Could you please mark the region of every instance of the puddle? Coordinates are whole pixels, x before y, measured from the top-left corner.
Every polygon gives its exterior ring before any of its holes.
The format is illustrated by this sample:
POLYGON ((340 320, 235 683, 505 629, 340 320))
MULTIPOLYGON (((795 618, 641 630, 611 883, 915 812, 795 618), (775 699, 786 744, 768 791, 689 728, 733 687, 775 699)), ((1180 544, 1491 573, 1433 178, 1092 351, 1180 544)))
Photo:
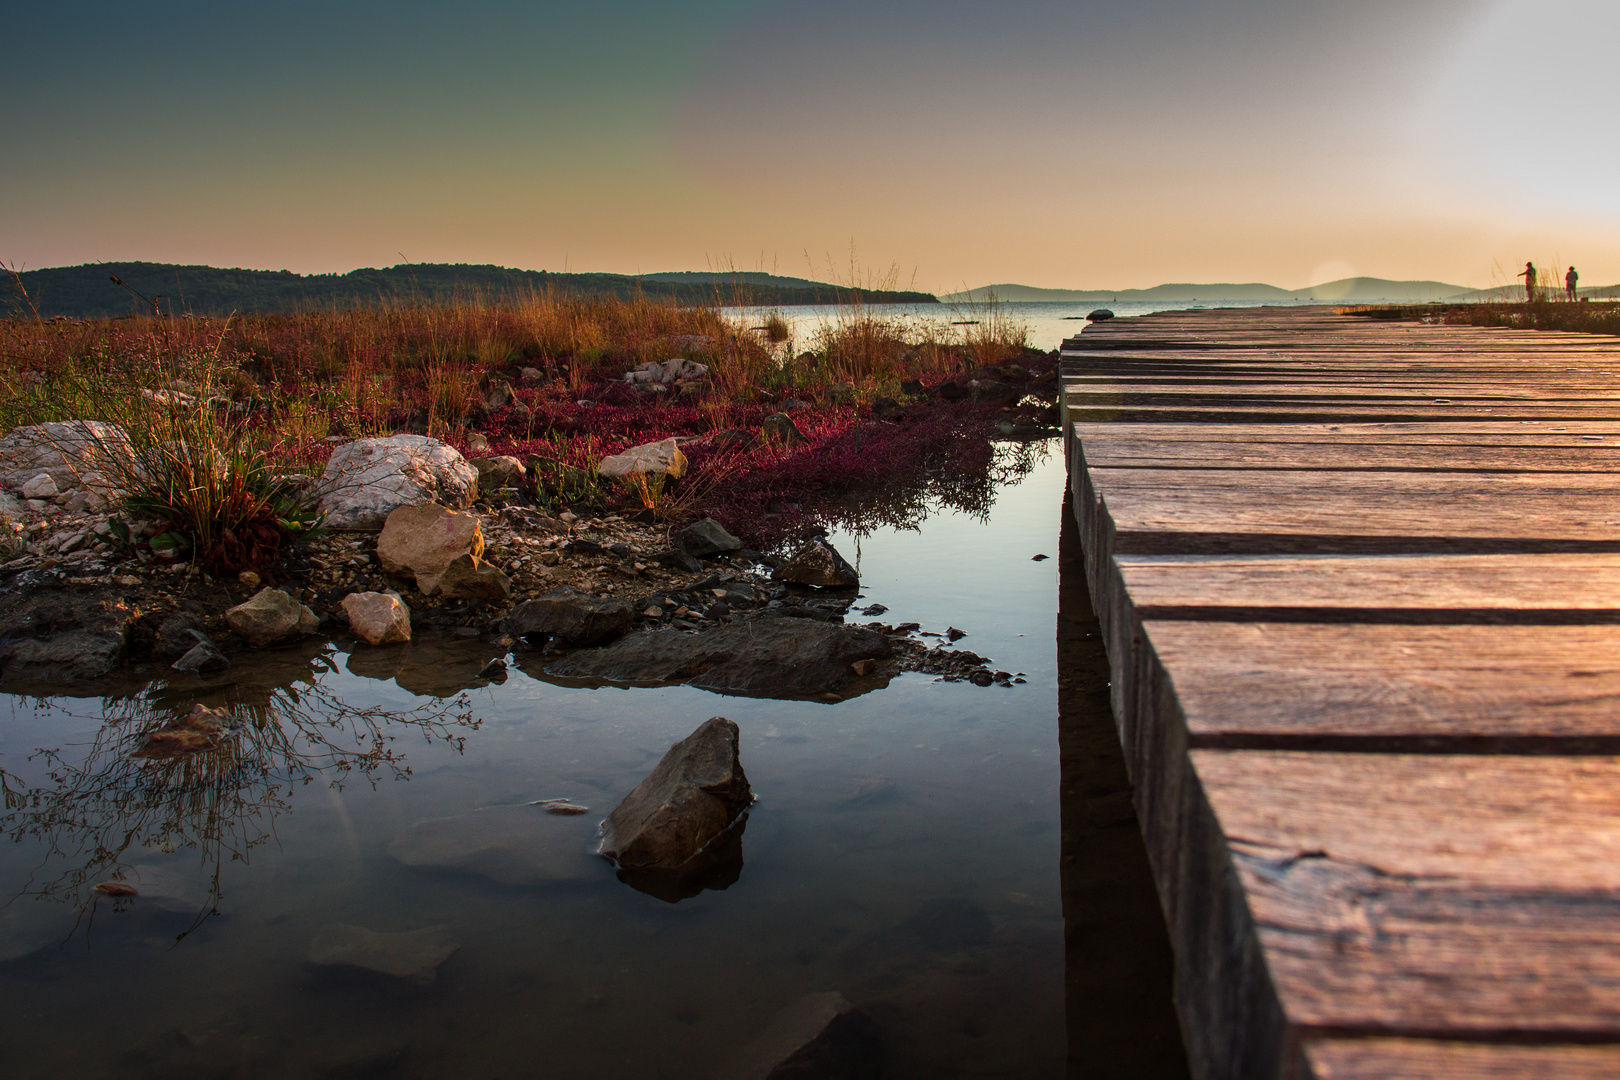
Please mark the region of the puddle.
POLYGON ((373 649, 318 642, 268 653, 218 676, 98 699, 8 697, 0 707, 5 843, 0 850, 0 998, 7 1006, 0 1061, 7 1076, 158 1077, 711 1077, 783 1007, 809 994, 837 990, 871 1015, 882 1036, 884 1077, 1060 1077, 1071 1073, 1074 979, 1067 984, 1061 845, 1056 625, 1059 569, 1058 538, 1064 477, 1060 458, 1048 458, 999 496, 987 521, 945 512, 914 530, 831 537, 862 569, 864 604, 885 604, 884 621, 967 631, 959 643, 1028 681, 989 688, 905 672, 882 689, 832 704, 719 695, 692 688, 577 688, 533 678, 515 661, 498 683, 479 674, 500 651, 484 639, 433 638, 373 649), (626 882, 591 851, 597 825, 670 746, 715 714, 740 725, 742 761, 759 800, 698 887, 626 882), (208 752, 130 756, 199 702, 231 717, 208 752), (546 799, 588 808, 585 814, 546 813, 546 799))

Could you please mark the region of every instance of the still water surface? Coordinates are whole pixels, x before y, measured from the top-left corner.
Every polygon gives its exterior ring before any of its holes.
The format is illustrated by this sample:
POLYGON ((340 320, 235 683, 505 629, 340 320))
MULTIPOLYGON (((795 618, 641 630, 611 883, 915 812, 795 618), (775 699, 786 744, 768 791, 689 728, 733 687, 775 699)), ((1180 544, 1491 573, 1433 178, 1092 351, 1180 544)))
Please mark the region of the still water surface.
POLYGON ((209 688, 190 680, 147 687, 122 700, 12 697, 0 712, 0 761, 7 787, 7 844, 0 845, 0 1072, 9 1077, 709 1077, 780 1008, 808 993, 838 989, 876 1018, 885 1039, 885 1077, 1066 1075, 1055 627, 1063 465, 1055 454, 1001 493, 988 520, 944 512, 915 530, 832 537, 860 565, 866 602, 888 605, 884 620, 967 630, 962 643, 1029 682, 988 689, 906 673, 886 688, 836 705, 719 696, 694 689, 585 689, 556 686, 513 669, 500 686, 470 676, 498 651, 484 640, 423 639, 406 646, 311 645, 243 662, 209 688), (735 884, 672 904, 629 888, 590 849, 597 823, 676 741, 714 714, 740 724, 742 761, 759 798, 743 833, 744 866, 735 884), (457 816, 469 828, 528 810, 555 833, 555 879, 536 882, 495 862, 486 874, 404 865, 389 848, 413 822, 457 816), (249 721, 232 767, 206 776, 128 757, 128 734, 144 719, 232 699, 277 710, 237 708, 249 721), (333 923, 392 933, 436 926, 459 947, 428 986, 308 965, 312 942, 333 923), (562 796, 592 808, 583 818, 543 817, 523 803, 562 796), (143 894, 121 901, 92 891, 120 870, 143 894), (374 732, 398 759, 352 768, 374 732), (216 869, 219 914, 202 918, 216 869))
MULTIPOLYGON (((1098 308, 1106 308, 1119 317, 1139 316, 1159 311, 1222 307, 1291 306, 1317 304, 1321 301, 1227 300, 1215 297, 1197 300, 1076 302, 1032 301, 986 303, 876 304, 860 307, 859 314, 893 322, 916 333, 926 332, 942 338, 971 329, 960 323, 1000 321, 1026 330, 1029 345, 1042 351, 1056 349, 1063 340, 1079 333, 1087 324, 1085 316, 1098 308)), ((818 332, 854 315, 854 310, 832 306, 790 306, 777 309, 761 308, 727 308, 747 326, 760 322, 772 311, 778 312, 789 322, 796 348, 816 348, 818 332)))

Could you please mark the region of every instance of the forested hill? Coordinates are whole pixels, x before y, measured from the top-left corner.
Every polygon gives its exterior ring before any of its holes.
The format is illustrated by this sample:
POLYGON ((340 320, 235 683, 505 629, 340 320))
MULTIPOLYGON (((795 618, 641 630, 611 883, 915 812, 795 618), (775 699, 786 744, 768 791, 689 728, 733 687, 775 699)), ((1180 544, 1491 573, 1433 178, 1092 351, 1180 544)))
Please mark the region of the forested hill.
MULTIPOLYGON (((515 270, 491 265, 443 264, 407 264, 381 269, 362 268, 343 274, 312 274, 139 262, 93 264, 25 271, 18 277, 40 316, 105 317, 143 310, 129 288, 157 302, 162 310, 214 315, 367 306, 383 303, 444 302, 460 299, 511 300, 544 291, 589 296, 644 297, 677 302, 782 306, 860 301, 871 303, 934 303, 937 298, 927 293, 852 289, 812 282, 791 286, 746 281, 672 281, 626 275, 515 270), (122 288, 110 279, 115 275, 130 287, 122 288)), ((0 283, 0 313, 33 314, 10 277, 0 283)))

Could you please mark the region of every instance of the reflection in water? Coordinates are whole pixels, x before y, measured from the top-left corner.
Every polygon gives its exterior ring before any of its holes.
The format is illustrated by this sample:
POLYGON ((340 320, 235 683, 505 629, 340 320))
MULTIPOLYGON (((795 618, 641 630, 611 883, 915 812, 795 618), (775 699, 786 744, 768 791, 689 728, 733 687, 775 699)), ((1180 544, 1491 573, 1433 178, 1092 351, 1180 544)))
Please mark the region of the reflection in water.
POLYGON ((1181 1080, 1189 1075, 1171 998, 1172 955, 1150 867, 1132 803, 1132 792, 1112 716, 1109 685, 1110 666, 1086 581, 1078 528, 1066 497, 1059 541, 1058 696, 1062 802, 1062 891, 1065 926, 1066 1007, 1069 1033, 1069 1076, 1129 1080, 1181 1080))
POLYGON ((886 484, 880 492, 864 494, 858 501, 824 507, 821 516, 826 522, 860 539, 882 529, 917 530, 930 516, 953 512, 964 514, 976 522, 988 522, 999 492, 1021 481, 1052 455, 1052 441, 1012 442, 989 442, 976 435, 953 439, 935 465, 903 481, 886 484))
POLYGON ((707 890, 722 891, 739 881, 744 866, 742 840, 748 817, 745 810, 725 832, 712 841, 700 852, 678 868, 671 870, 654 868, 620 869, 617 873, 619 880, 641 892, 672 904, 695 897, 707 890))
POLYGON ((406 732, 462 752, 466 732, 478 728, 465 695, 445 706, 426 705, 402 712, 349 704, 323 685, 318 675, 335 669, 329 644, 309 649, 267 653, 257 679, 195 693, 171 686, 103 701, 103 722, 87 747, 38 749, 28 760, 43 764, 45 782, 32 784, 0 768, 0 836, 37 842, 42 855, 32 875, 6 903, 32 899, 68 904, 87 914, 103 899, 122 910, 134 896, 162 889, 169 901, 191 899, 197 915, 183 937, 219 908, 221 867, 228 862, 247 862, 252 851, 274 835, 276 816, 288 812, 295 789, 323 776, 337 789, 356 775, 375 787, 380 778, 405 779, 412 772, 396 742, 406 732), (205 885, 188 896, 186 888, 154 884, 167 875, 138 861, 183 850, 197 851, 205 885), (216 707, 193 704, 199 695, 216 707), (267 680, 290 675, 284 684, 267 680))

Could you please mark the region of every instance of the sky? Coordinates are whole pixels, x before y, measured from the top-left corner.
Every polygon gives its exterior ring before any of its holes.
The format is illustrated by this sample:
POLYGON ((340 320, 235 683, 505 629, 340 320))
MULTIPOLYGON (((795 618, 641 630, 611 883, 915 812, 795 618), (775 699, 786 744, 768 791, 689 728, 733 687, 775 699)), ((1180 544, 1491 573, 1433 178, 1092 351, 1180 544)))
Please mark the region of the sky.
POLYGON ((1608 0, 700 0, 566 4, 504 0, 235 3, 0 0, 0 261, 19 269, 133 259, 320 272, 411 262, 461 262, 573 271, 755 270, 940 292, 1002 282, 1058 288, 1129 288, 1168 282, 1261 281, 1293 288, 1355 274, 1483 286, 1510 283, 1523 261, 1577 265, 1586 284, 1620 283, 1620 68, 1606 52, 1620 36, 1620 5, 1608 0))

